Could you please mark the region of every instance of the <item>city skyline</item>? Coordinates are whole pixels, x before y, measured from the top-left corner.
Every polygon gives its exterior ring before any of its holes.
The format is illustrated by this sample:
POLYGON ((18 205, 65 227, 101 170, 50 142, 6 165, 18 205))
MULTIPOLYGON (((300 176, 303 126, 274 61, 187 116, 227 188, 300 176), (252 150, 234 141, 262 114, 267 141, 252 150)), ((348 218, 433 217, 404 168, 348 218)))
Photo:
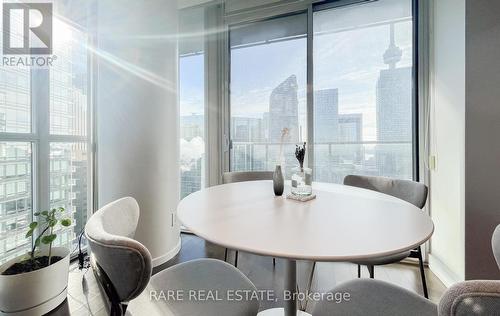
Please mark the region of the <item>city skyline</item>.
MULTIPOLYGON (((383 55, 390 43, 389 31, 390 23, 384 25, 345 32, 329 34, 317 33, 318 39, 315 43, 314 60, 334 55, 336 61, 341 59, 342 63, 322 63, 314 66, 314 91, 337 88, 340 92, 339 107, 339 114, 363 113, 363 140, 375 141, 377 136, 376 131, 375 106, 367 108, 367 104, 376 105, 376 83, 378 79, 379 71, 386 68, 383 55), (351 38, 367 39, 352 43, 351 38), (355 54, 361 50, 364 54, 355 54), (339 74, 332 77, 332 73, 339 74)), ((305 42, 305 38, 279 42, 282 47, 277 47, 277 43, 257 46, 236 50, 244 64, 232 63, 232 72, 247 75, 240 88, 232 87, 231 92, 232 103, 242 104, 232 111, 233 116, 262 118, 263 114, 269 106, 269 96, 273 89, 291 74, 297 75, 299 108, 298 106, 299 125, 304 128, 306 120, 306 91, 305 86, 306 68, 293 66, 299 64, 306 64, 305 54, 298 56, 292 54, 283 59, 281 51, 297 51, 297 42, 305 42), (258 77, 248 77, 252 74, 244 71, 247 69, 259 69, 258 77), (238 108, 245 109, 245 113, 237 112, 238 108), (257 62, 264 62, 258 67, 257 62)), ((180 112, 183 117, 193 113, 202 115, 204 111, 204 54, 181 57, 181 75, 180 112)), ((409 19, 396 22, 394 37, 395 41, 403 53, 397 67, 412 67, 412 23, 409 19)), ((232 78, 233 85, 238 78, 232 78)))

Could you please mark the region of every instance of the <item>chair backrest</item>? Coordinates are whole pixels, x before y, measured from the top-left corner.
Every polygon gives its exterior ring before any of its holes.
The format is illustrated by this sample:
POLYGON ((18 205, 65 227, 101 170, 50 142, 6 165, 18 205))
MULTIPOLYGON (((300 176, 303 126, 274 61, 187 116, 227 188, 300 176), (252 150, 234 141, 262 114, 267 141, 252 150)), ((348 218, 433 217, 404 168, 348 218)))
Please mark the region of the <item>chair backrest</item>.
POLYGON ((225 172, 223 175, 222 179, 224 184, 231 183, 247 181, 270 180, 274 179, 273 178, 273 172, 271 171, 245 171, 241 172, 225 172))
POLYGON ((426 203, 428 193, 428 189, 426 185, 415 181, 395 179, 384 177, 350 175, 349 175, 344 178, 344 184, 346 185, 358 187, 375 191, 393 196, 408 202, 422 209, 426 203))
POLYGON ((139 218, 139 207, 135 199, 130 197, 126 197, 110 203, 106 205, 93 214, 88 221, 85 227, 85 231, 92 254, 93 259, 105 273, 114 287, 121 302, 126 302, 136 297, 142 292, 149 282, 152 270, 152 260, 151 255, 146 247, 137 241, 133 239, 139 218))
POLYGON ((491 244, 492 242, 492 247, 493 253, 497 263, 499 270, 500 268, 500 223, 496 228, 493 234, 491 244))

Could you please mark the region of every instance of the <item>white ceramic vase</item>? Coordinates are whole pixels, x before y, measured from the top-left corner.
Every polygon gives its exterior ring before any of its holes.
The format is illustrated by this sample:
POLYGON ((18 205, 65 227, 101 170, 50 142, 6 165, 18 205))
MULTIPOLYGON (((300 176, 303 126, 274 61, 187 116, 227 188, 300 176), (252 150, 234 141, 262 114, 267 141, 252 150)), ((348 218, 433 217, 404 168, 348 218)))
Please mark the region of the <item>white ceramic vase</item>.
MULTIPOLYGON (((57 248, 52 248, 52 255, 63 257, 61 260, 49 266, 35 271, 14 275, 1 275, 3 272, 13 264, 23 259, 25 255, 13 259, 0 266, 0 315, 17 316, 38 316, 47 313, 55 308, 65 300, 67 295, 67 290, 69 269, 70 253, 67 248, 57 248)), ((41 255, 47 255, 46 252, 41 255)))

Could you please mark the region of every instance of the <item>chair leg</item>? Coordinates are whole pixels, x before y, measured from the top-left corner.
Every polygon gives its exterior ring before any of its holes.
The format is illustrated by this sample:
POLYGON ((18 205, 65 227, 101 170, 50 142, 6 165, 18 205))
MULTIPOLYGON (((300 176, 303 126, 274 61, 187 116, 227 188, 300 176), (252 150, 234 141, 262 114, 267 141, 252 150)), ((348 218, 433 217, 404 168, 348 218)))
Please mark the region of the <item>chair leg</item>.
POLYGON ((125 315, 125 311, 123 309, 122 305, 119 303, 115 303, 111 302, 110 313, 109 315, 112 316, 123 316, 125 315))
POLYGON ((424 297, 428 299, 428 291, 426 283, 425 273, 423 261, 422 256, 421 248, 420 245, 417 249, 418 258, 421 277, 424 295, 424 297))
POLYGON ((361 278, 361 265, 358 264, 357 266, 358 272, 358 278, 361 278))
POLYGON ((236 250, 235 255, 235 267, 237 267, 238 263, 238 250, 236 250))
POLYGON ((228 252, 228 248, 225 248, 224 261, 227 261, 228 252))
POLYGON ((371 277, 373 280, 374 276, 374 267, 373 265, 368 265, 367 267, 370 275, 370 279, 371 277))
POLYGON ((277 266, 276 265, 276 260, 273 256, 273 267, 277 266))

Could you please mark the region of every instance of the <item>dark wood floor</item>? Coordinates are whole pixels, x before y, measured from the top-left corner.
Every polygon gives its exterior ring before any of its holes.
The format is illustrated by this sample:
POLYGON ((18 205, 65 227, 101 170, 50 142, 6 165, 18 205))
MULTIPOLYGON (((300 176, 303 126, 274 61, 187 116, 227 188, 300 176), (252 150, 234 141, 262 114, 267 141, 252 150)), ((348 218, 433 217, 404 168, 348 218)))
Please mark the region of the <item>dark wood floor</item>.
MULTIPOLYGON (((91 271, 80 271, 75 267, 70 274, 68 300, 51 315, 74 315, 81 316, 86 315, 101 316, 108 315, 98 287, 91 271)), ((238 268, 253 281, 259 290, 273 290, 279 293, 283 290, 284 278, 284 260, 278 259, 275 267, 273 267, 272 258, 259 256, 240 252, 238 268)), ((153 273, 175 264, 198 258, 211 258, 224 259, 224 248, 209 243, 193 235, 187 234, 182 234, 182 249, 176 257, 166 264, 154 269, 153 273)), ((312 290, 320 292, 329 290, 340 283, 357 277, 357 266, 350 263, 318 263, 316 270, 315 277, 312 284, 312 290)), ((410 264, 395 264, 376 268, 375 278, 399 285, 422 295, 419 271, 417 266, 410 264)), ((445 290, 444 286, 430 270, 426 270, 431 301, 437 302, 445 290)), ((299 285, 302 291, 306 286, 310 270, 313 265, 309 262, 299 262, 298 267, 299 285)), ((283 306, 281 302, 271 302, 265 301, 261 303, 261 309, 283 306)), ((231 251, 228 261, 233 262, 235 253, 231 251)), ((314 303, 310 303, 306 309, 310 312, 314 306, 314 303)), ((368 277, 368 272, 363 269, 363 277, 368 277)))

